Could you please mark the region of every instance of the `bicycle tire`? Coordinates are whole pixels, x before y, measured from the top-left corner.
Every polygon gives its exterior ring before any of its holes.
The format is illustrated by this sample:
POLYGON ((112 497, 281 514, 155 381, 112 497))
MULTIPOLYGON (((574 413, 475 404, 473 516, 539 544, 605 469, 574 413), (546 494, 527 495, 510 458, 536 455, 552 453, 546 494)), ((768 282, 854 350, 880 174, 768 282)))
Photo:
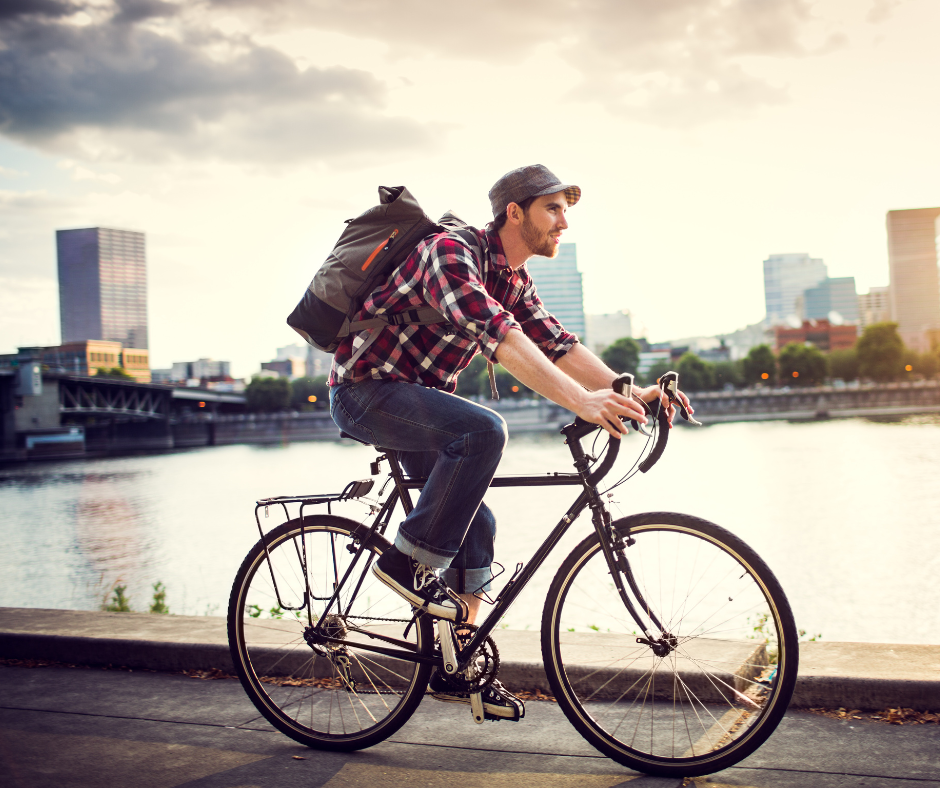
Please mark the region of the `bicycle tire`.
MULTIPOLYGON (((353 521, 330 515, 305 516, 302 536, 300 520, 290 520, 265 535, 270 569, 262 540, 252 547, 239 569, 231 593, 228 612, 228 636, 233 663, 245 691, 258 710, 276 729, 308 747, 335 750, 353 750, 372 746, 393 734, 408 720, 421 701, 432 669, 430 665, 406 661, 355 648, 373 632, 401 639, 414 613, 409 603, 373 577, 370 565, 390 544, 378 535, 370 539, 340 596, 344 612, 329 619, 332 634, 345 640, 342 646, 308 645, 303 636, 311 607, 296 612, 284 609, 302 604, 306 585, 300 556, 305 555, 314 624, 333 591, 333 583, 342 579, 368 529, 353 521), (276 590, 271 576, 278 578, 276 590)), ((418 654, 433 654, 433 629, 427 616, 419 616, 409 631, 408 639, 418 654)))
POLYGON ((673 513, 649 513, 626 517, 613 523, 620 535, 636 541, 624 550, 643 598, 677 642, 670 654, 657 658, 649 645, 637 641, 643 633, 628 612, 615 587, 596 532, 582 541, 568 556, 554 578, 542 614, 542 653, 551 689, 572 725, 598 750, 625 766, 652 775, 689 777, 718 772, 750 755, 771 735, 787 709, 796 681, 799 657, 798 635, 787 598, 770 569, 743 541, 721 527, 695 517, 673 513))

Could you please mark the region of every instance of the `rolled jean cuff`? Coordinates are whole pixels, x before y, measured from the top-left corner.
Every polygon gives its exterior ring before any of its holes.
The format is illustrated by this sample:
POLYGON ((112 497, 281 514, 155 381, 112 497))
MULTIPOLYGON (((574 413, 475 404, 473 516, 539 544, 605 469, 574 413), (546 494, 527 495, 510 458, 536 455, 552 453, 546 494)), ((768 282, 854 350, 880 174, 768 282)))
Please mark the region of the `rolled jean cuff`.
POLYGON ((437 550, 432 551, 428 545, 410 539, 399 530, 394 541, 394 546, 401 552, 406 554, 414 561, 436 569, 445 569, 449 567, 456 553, 448 553, 437 550))
POLYGON ((462 569, 452 567, 444 570, 440 574, 441 578, 450 589, 458 593, 474 593, 478 591, 489 591, 493 577, 490 567, 474 569, 462 569), (459 575, 463 571, 463 588, 460 588, 459 575))

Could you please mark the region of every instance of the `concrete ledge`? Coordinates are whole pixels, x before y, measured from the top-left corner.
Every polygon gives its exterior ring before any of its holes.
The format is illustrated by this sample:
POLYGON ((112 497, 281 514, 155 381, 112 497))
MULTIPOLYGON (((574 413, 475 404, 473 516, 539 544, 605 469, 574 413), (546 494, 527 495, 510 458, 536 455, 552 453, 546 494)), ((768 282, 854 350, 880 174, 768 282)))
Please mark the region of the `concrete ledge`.
MULTIPOLYGON (((224 618, 12 608, 0 608, 0 658, 37 659, 87 665, 113 665, 156 670, 211 669, 233 671, 224 618)), ((800 674, 791 706, 878 710, 900 706, 922 711, 940 711, 940 646, 818 642, 802 644, 800 674)), ((501 679, 509 686, 521 690, 547 689, 548 685, 541 660, 539 632, 498 630, 493 634, 501 655, 501 679)))

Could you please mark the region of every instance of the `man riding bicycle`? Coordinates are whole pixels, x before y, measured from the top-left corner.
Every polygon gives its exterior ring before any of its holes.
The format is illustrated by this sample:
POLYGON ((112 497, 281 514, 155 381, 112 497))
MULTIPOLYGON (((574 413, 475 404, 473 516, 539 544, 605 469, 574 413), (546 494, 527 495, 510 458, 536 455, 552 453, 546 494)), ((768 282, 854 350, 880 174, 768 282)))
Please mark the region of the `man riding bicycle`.
MULTIPOLYGON (((436 617, 467 624, 475 623, 481 601, 474 593, 489 588, 494 550, 495 518, 482 499, 497 469, 508 436, 504 419, 494 411, 454 395, 458 375, 477 353, 503 366, 524 385, 617 437, 627 431, 621 417, 646 424, 644 407, 633 398, 616 393, 610 386, 617 375, 544 309, 524 264, 533 256, 556 257, 562 233, 567 228, 566 211, 580 200, 580 187, 564 184, 542 164, 515 169, 498 180, 489 193, 494 220, 484 228, 446 232, 425 238, 382 286, 369 295, 353 320, 365 320, 430 305, 444 317, 443 323, 388 325, 365 351, 355 356, 365 337, 352 332, 336 349, 330 381, 330 411, 340 430, 366 443, 396 450, 408 475, 428 478, 416 506, 400 525, 393 548, 378 559, 372 571, 391 589, 436 617)), ((519 720, 524 714, 524 704, 495 680, 483 693, 484 709, 489 718, 519 720)), ((436 671, 429 684, 436 698, 469 704, 469 697, 453 691, 436 671)), ((633 389, 633 396, 650 403, 660 396, 671 420, 674 412, 657 386, 633 389)))

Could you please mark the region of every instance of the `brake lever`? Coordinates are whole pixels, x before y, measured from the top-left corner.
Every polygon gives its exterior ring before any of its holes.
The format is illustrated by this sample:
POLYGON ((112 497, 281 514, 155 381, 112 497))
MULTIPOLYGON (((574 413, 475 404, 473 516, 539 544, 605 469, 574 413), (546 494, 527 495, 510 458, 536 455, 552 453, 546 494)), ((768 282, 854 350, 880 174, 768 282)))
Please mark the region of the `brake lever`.
MULTIPOLYGON (((653 437, 651 432, 649 432, 635 420, 631 419, 629 420, 635 431, 637 431, 649 438, 653 437)), ((655 417, 652 410, 648 403, 635 396, 634 399, 642 405, 650 418, 655 417)))
POLYGON ((684 403, 677 395, 679 390, 678 385, 678 373, 674 371, 668 371, 661 376, 658 381, 661 388, 668 397, 670 404, 676 406, 680 414, 690 425, 697 426, 703 426, 701 422, 695 419, 689 411, 684 403))
MULTIPOLYGON (((642 404, 651 417, 652 413, 647 404, 634 395, 633 391, 635 383, 635 377, 630 373, 623 373, 615 380, 614 389, 629 399, 634 399, 642 404)), ((633 426, 634 430, 640 432, 648 437, 651 437, 636 420, 632 419, 623 419, 633 426)))

